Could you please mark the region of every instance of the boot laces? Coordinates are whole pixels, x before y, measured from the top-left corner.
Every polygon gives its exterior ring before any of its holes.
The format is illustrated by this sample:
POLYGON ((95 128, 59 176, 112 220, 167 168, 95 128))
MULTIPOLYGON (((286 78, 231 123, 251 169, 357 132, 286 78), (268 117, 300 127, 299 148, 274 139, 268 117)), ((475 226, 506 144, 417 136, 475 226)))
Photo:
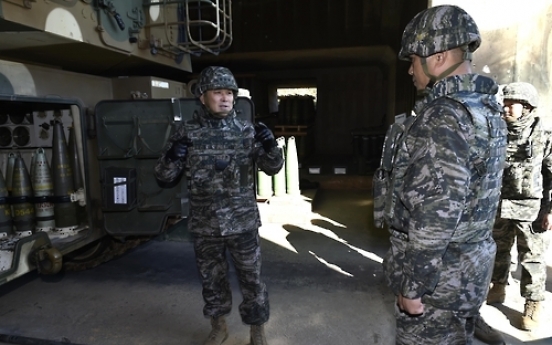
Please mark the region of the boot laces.
POLYGON ((538 302, 531 301, 527 301, 526 305, 525 306, 525 315, 532 318, 536 311, 538 304, 538 302))

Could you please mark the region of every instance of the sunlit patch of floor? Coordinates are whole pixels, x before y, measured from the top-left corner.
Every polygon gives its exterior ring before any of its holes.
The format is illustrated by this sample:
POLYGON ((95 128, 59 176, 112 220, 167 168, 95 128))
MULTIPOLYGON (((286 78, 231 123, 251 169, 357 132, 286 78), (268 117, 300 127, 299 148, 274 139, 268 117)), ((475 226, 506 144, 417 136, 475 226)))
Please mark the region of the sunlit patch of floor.
MULTIPOLYGON (((316 233, 316 240, 327 245, 326 238, 338 243, 350 252, 356 252, 366 259, 366 268, 375 263, 382 263, 382 258, 377 253, 387 250, 388 242, 384 241, 371 243, 369 247, 354 241, 355 236, 348 237, 348 234, 357 234, 361 231, 366 231, 371 235, 377 234, 379 230, 370 228, 373 223, 373 212, 371 199, 367 199, 359 194, 357 199, 351 198, 344 198, 349 204, 341 205, 340 194, 329 193, 323 203, 319 201, 315 209, 320 213, 310 212, 303 217, 295 217, 299 213, 296 209, 290 208, 290 213, 283 212, 281 217, 269 218, 265 209, 264 215, 267 221, 263 221, 263 227, 259 230, 263 239, 276 244, 290 253, 300 254, 308 254, 312 258, 316 259, 315 264, 326 270, 331 269, 352 280, 358 277, 362 270, 350 265, 346 266, 334 257, 324 256, 317 246, 299 247, 305 243, 296 242, 297 250, 288 239, 293 240, 292 236, 294 231, 316 233), (358 213, 352 212, 342 212, 346 207, 349 211, 350 205, 359 206, 358 213), (276 224, 268 221, 274 219, 278 222, 283 217, 287 221, 276 224), (386 248, 373 248, 379 243, 386 248), (324 235, 324 241, 320 241, 319 235, 324 235), (370 248, 374 253, 365 249, 370 248), (330 219, 327 215, 334 215, 330 219)), ((519 327, 525 300, 520 296, 519 285, 519 271, 514 273, 507 288, 506 303, 498 306, 482 305, 481 314, 490 325, 503 333, 508 345, 520 345, 524 344, 539 345, 552 345, 552 245, 547 252, 548 271, 546 299, 543 304, 541 327, 532 332, 521 331, 519 327)), ((388 305, 392 305, 393 294, 389 291, 384 296, 386 304, 381 314, 393 321, 392 308, 386 309, 388 305)), ((482 341, 475 340, 473 345, 484 345, 482 341)), ((378 279, 374 270, 374 279, 378 279)), ((513 256, 517 257, 514 249, 513 256)), ((285 251, 279 251, 285 255, 285 251)))
MULTIPOLYGON (((490 305, 484 304, 481 309, 481 314, 489 325, 505 334, 507 344, 515 345, 519 344, 552 345, 552 294, 550 291, 550 283, 551 277, 547 276, 547 290, 545 293, 545 300, 542 308, 540 326, 536 329, 530 332, 521 330, 520 327, 521 318, 524 308, 525 299, 520 296, 520 272, 519 270, 511 274, 509 280, 509 284, 506 289, 506 298, 505 303, 496 305, 490 305)), ((551 272, 552 258, 552 246, 547 251, 546 257, 548 272, 551 272)), ((517 254, 517 252, 514 245, 512 252, 514 258, 517 254)))
MULTIPOLYGON (((380 263, 383 261, 381 257, 371 252, 362 249, 349 243, 344 239, 338 236, 334 231, 312 224, 279 224, 270 223, 263 225, 260 229, 260 234, 262 238, 280 246, 295 253, 298 253, 297 249, 288 241, 287 237, 290 233, 284 227, 284 225, 293 225, 306 231, 312 232, 326 236, 326 237, 344 245, 363 256, 375 262, 380 263)), ((353 277, 353 275, 345 271, 338 266, 325 260, 324 258, 320 257, 312 252, 308 252, 312 255, 320 262, 331 269, 347 276, 353 277)), ((316 213, 312 213, 312 220, 322 220, 334 227, 343 228, 347 226, 328 218, 322 216, 316 213)))
POLYGON ((347 272, 342 269, 337 265, 330 263, 317 255, 314 252, 310 251, 309 252, 310 254, 316 258, 316 259, 327 267, 337 272, 350 277, 354 277, 353 276, 351 273, 347 272))
POLYGON ((281 225, 277 224, 267 224, 262 226, 259 230, 260 236, 262 238, 280 246, 294 253, 298 253, 294 246, 286 239, 290 231, 285 230, 281 225))
POLYGON ((525 342, 548 338, 552 337, 552 330, 549 326, 552 325, 552 293, 546 292, 546 299, 543 303, 542 315, 542 319, 540 323, 540 327, 530 332, 524 331, 520 329, 521 316, 523 312, 525 300, 520 295, 520 282, 516 279, 510 278, 506 291, 507 295, 506 301, 501 305, 490 305, 484 304, 481 309, 481 314, 487 323, 494 328, 515 339, 525 342))

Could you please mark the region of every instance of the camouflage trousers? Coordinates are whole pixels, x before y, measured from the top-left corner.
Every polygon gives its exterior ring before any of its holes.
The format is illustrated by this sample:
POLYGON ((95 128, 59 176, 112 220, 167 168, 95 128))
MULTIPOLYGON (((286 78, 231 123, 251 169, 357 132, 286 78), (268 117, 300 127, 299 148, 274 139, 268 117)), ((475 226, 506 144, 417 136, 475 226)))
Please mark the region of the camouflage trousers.
POLYGON ((507 284, 509 275, 511 259, 511 250, 515 240, 517 239, 517 249, 522 270, 521 275, 520 291, 523 298, 535 301, 543 301, 545 297, 546 272, 547 268, 545 259, 545 255, 550 241, 550 231, 542 231, 538 222, 524 221, 519 220, 498 218, 495 223, 493 230, 493 237, 497 245, 497 251, 492 279, 493 283, 507 284))
POLYGON ((419 316, 410 316, 402 312, 395 304, 396 332, 396 345, 471 345, 473 342, 475 327, 475 317, 465 317, 465 313, 449 310, 436 308, 430 304, 424 302, 424 313, 419 316))
POLYGON ((202 293, 205 304, 203 312, 206 317, 216 317, 230 314, 232 306, 232 294, 229 279, 229 263, 227 259, 227 251, 230 255, 230 258, 236 270, 243 300, 239 307, 240 314, 243 322, 249 325, 261 325, 267 322, 269 318, 269 303, 267 289, 261 278, 261 257, 260 238, 257 228, 256 230, 229 236, 203 236, 194 234, 193 241, 197 264, 203 288, 202 293))
MULTIPOLYGON (((441 263, 433 264, 434 269, 439 271, 438 280, 428 279, 420 280, 419 284, 426 286, 427 291, 422 297, 422 303, 444 310, 455 310, 462 313, 465 318, 476 315, 487 297, 496 251, 496 246, 488 231, 489 238, 483 241, 468 243, 459 243, 449 242, 447 249, 441 258, 441 263)), ((407 235, 392 230, 390 238, 391 245, 383 260, 383 272, 390 288, 395 296, 399 295, 405 287, 407 290, 410 286, 403 286, 404 272, 417 263, 405 262, 407 246, 412 244, 408 240, 407 235)), ((421 259, 418 264, 430 265, 427 260, 421 259)))

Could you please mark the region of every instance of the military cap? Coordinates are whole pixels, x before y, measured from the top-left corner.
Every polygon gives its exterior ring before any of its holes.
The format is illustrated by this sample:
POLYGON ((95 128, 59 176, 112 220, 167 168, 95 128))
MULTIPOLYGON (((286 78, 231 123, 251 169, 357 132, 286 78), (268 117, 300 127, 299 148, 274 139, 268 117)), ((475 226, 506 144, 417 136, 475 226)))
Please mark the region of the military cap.
POLYGON ((539 99, 538 91, 536 89, 532 84, 525 82, 516 82, 505 85, 503 89, 503 100, 509 100, 518 101, 524 103, 526 103, 534 108, 538 107, 539 99))
POLYGON ((225 67, 215 66, 211 66, 206 68, 201 71, 197 85, 195 91, 196 96, 199 97, 205 92, 209 90, 222 89, 229 89, 237 93, 238 91, 238 87, 235 79, 232 73, 229 69, 225 67))
POLYGON ((478 27, 472 17, 460 7, 452 5, 442 5, 429 8, 417 14, 407 25, 403 33, 400 51, 398 55, 399 59, 410 61, 410 55, 414 54, 423 57, 427 57, 431 55, 458 47, 466 46, 469 53, 473 52, 481 45, 481 38, 478 27))

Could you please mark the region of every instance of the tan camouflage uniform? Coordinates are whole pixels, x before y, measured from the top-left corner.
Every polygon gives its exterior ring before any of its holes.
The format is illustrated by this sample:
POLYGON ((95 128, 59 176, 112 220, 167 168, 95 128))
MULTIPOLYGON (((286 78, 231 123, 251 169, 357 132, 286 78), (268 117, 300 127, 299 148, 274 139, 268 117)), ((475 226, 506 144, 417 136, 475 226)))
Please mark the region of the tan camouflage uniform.
MULTIPOLYGON (((492 277, 492 283, 507 284, 509 275, 511 256, 510 251, 517 237, 517 248, 522 269, 520 289, 523 298, 534 301, 543 301, 545 297, 546 267, 545 256, 550 240, 550 232, 542 229, 540 213, 550 213, 550 203, 545 199, 541 210, 541 200, 543 196, 543 190, 549 192, 552 181, 552 132, 543 129, 540 118, 536 116, 536 108, 532 110, 524 110, 524 114, 514 122, 508 122, 508 144, 506 166, 504 173, 501 199, 498 213, 493 232, 493 236, 497 244, 497 254, 492 277)), ((515 87, 519 88, 528 87, 527 83, 512 83, 506 87, 515 87)), ((513 99, 508 94, 505 98, 513 99)))

